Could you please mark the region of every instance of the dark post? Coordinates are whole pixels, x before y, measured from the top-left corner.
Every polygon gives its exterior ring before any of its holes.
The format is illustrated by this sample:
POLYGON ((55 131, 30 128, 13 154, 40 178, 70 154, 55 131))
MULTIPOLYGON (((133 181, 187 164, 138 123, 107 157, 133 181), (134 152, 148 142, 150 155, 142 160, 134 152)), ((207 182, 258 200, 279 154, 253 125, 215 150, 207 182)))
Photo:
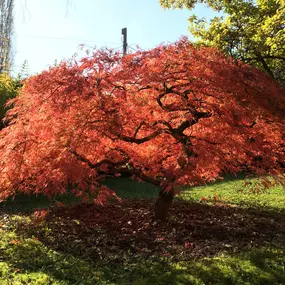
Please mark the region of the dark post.
POLYGON ((125 55, 127 52, 127 28, 123 28, 122 30, 123 40, 123 54, 125 55))

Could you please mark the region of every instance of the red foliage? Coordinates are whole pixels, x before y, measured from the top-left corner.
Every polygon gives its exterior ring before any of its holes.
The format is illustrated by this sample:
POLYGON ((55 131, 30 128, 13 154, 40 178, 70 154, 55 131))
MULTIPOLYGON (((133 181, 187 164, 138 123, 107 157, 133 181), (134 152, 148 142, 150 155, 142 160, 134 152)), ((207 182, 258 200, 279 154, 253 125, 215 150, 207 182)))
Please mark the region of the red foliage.
POLYGON ((140 180, 148 181, 168 190, 180 185, 192 185, 213 181, 226 172, 234 173, 244 170, 261 175, 269 173, 275 176, 283 172, 281 164, 284 160, 284 117, 285 101, 284 91, 266 75, 254 68, 224 56, 216 50, 208 47, 196 49, 185 38, 174 44, 158 47, 149 51, 140 51, 123 57, 109 50, 96 50, 90 58, 85 58, 78 62, 65 62, 29 79, 25 84, 20 96, 14 101, 14 107, 8 114, 11 124, 0 133, 0 198, 4 199, 18 191, 29 193, 44 193, 50 196, 63 193, 72 186, 74 192, 84 200, 88 200, 92 196, 98 197, 98 203, 103 203, 111 192, 99 185, 99 181, 110 175, 130 174, 140 180))
POLYGON ((41 221, 45 219, 45 218, 48 214, 48 210, 38 210, 34 212, 34 218, 39 221, 41 221))

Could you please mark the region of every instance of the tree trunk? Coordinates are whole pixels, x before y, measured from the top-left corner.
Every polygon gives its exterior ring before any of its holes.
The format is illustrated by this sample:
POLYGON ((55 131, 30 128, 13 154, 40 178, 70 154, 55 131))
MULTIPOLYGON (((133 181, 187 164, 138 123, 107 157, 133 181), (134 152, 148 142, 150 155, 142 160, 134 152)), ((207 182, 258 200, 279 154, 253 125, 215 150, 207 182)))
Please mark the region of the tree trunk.
POLYGON ((167 219, 169 211, 170 206, 174 198, 174 196, 173 191, 170 191, 166 192, 162 189, 161 189, 158 197, 155 204, 154 215, 155 213, 155 218, 161 220, 161 221, 165 221, 167 219))
POLYGON ((260 52, 255 52, 256 56, 257 54, 257 59, 260 61, 263 66, 263 67, 268 74, 275 80, 275 77, 272 71, 266 62, 264 58, 261 54, 260 52))

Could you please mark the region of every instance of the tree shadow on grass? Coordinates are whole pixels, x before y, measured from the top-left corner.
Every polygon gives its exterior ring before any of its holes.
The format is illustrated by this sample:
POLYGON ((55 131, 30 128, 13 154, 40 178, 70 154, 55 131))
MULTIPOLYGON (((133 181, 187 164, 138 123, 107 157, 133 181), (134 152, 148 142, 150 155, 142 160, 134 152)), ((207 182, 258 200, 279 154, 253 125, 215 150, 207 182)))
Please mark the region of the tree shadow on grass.
POLYGON ((167 285, 180 284, 269 284, 271 285, 278 284, 284 284, 285 280, 284 267, 284 249, 268 248, 255 249, 251 251, 227 256, 219 256, 213 259, 206 259, 199 261, 169 262, 165 259, 144 259, 134 255, 129 255, 127 260, 123 259, 119 262, 109 262, 92 260, 83 256, 75 256, 62 252, 56 251, 40 242, 21 238, 22 244, 12 245, 12 250, 8 248, 3 256, 4 260, 10 267, 14 271, 19 271, 11 281, 27 281, 19 284, 39 285, 54 284, 63 284, 67 285, 76 284, 88 285, 99 284, 114 284, 121 285, 132 284, 136 285, 149 284, 167 285))
MULTIPOLYGON (((71 193, 67 191, 67 193, 49 198, 42 194, 34 195, 18 194, 15 198, 10 198, 5 201, 0 203, 0 210, 3 209, 3 211, 11 213, 29 213, 37 209, 46 209, 55 205, 56 201, 68 205, 76 204, 80 203, 80 198, 76 197, 71 193)), ((110 178, 101 183, 112 189, 115 191, 118 196, 124 199, 153 198, 157 196, 159 191, 159 188, 155 186, 148 183, 143 182, 139 182, 128 177, 122 177, 118 178, 110 178)))
POLYGON ((166 223, 159 223, 153 219, 152 208, 153 201, 149 199, 135 200, 126 200, 123 204, 116 203, 103 206, 80 204, 75 206, 49 210, 43 218, 39 219, 35 217, 29 222, 18 223, 15 229, 20 238, 31 241, 30 248, 23 247, 23 243, 11 245, 14 251, 12 255, 5 251, 4 258, 12 264, 25 270, 32 271, 40 270, 52 275, 59 280, 65 279, 67 284, 77 284, 79 277, 84 279, 83 284, 112 284, 285 284, 285 213, 259 209, 245 209, 221 206, 212 206, 196 203, 176 201, 171 210, 171 219, 166 223), (31 242, 34 237, 39 241, 31 242))

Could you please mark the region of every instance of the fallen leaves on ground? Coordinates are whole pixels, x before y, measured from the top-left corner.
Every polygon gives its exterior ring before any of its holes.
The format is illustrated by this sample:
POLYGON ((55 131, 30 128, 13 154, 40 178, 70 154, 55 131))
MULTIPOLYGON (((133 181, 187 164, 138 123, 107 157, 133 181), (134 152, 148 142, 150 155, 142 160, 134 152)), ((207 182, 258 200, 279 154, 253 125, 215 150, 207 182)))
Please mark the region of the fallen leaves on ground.
POLYGON ((128 200, 122 204, 116 203, 104 206, 87 204, 82 204, 47 211, 45 216, 39 221, 33 214, 31 221, 20 224, 16 229, 19 235, 35 237, 41 242, 58 251, 71 254, 95 261, 99 260, 107 263, 112 262, 122 263, 130 257, 135 258, 173 261, 194 260, 215 255, 222 252, 237 252, 252 248, 270 244, 281 240, 285 241, 284 213, 271 212, 257 209, 242 209, 229 207, 211 206, 197 203, 175 202, 171 210, 169 221, 164 223, 156 221, 153 216, 153 204, 150 199, 128 200))

